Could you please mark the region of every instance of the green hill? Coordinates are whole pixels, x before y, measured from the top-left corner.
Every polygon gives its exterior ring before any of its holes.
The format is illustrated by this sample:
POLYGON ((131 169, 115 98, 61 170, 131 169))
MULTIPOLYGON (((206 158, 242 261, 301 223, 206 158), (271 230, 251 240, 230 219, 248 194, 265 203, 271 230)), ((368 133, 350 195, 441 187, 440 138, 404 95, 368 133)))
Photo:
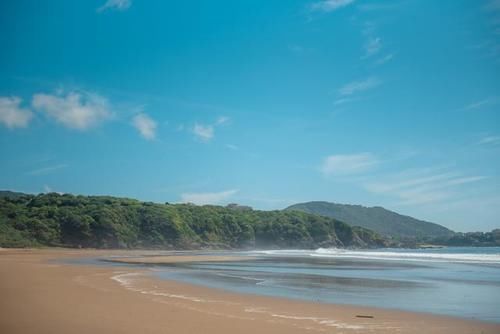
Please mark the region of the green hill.
POLYGON ((439 237, 448 237, 453 236, 454 232, 440 225, 420 220, 393 212, 380 207, 366 207, 358 205, 351 205, 339 204, 327 202, 316 201, 311 202, 296 204, 284 209, 287 211, 297 211, 315 214, 340 220, 354 226, 360 226, 374 231, 383 235, 398 239, 406 239, 410 238, 419 239, 427 239, 439 237))
POLYGON ((4 191, 0 190, 0 198, 18 198, 24 196, 25 194, 20 192, 6 191, 4 191))
POLYGON ((75 196, 67 194, 51 194, 8 196, 0 197, 0 247, 55 246, 109 248, 160 248, 164 249, 227 248, 297 248, 336 247, 380 247, 386 245, 386 240, 374 232, 358 227, 352 227, 335 219, 294 211, 260 211, 234 205, 226 207, 216 206, 199 206, 187 204, 159 204, 128 199, 104 196, 75 196))

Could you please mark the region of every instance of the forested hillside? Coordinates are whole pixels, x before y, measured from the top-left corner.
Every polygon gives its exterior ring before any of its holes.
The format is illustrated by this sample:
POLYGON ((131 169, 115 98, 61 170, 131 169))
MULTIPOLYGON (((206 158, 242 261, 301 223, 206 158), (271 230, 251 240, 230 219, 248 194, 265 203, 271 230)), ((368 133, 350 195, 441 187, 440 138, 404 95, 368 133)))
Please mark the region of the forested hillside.
POLYGON ((283 211, 260 211, 238 206, 199 206, 188 204, 158 204, 130 199, 102 196, 75 196, 68 194, 60 195, 55 193, 35 195, 3 193, 0 197, 0 247, 56 246, 110 248, 136 248, 193 249, 206 247, 213 248, 308 248, 333 246, 338 247, 380 247, 386 245, 386 240, 370 230, 350 226, 334 219, 301 212, 283 211))
POLYGON ((343 221, 353 226, 360 226, 397 240, 406 240, 410 239, 423 240, 427 240, 439 237, 445 239, 454 235, 454 232, 441 225, 420 220, 407 216, 379 207, 366 207, 359 205, 349 205, 318 201, 314 202, 301 203, 290 206, 286 210, 305 212, 325 216, 343 221))

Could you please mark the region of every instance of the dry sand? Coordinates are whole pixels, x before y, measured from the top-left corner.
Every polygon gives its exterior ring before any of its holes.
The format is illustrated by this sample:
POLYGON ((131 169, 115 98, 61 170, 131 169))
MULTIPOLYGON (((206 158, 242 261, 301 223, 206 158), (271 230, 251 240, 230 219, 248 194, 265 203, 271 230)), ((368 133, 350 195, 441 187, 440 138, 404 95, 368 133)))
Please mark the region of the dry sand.
MULTIPOLYGON (((169 281, 158 280, 151 277, 148 270, 137 270, 126 268, 65 265, 49 260, 88 256, 116 255, 139 256, 148 254, 144 252, 74 250, 0 250, 0 333, 41 333, 53 334, 86 333, 249 333, 456 333, 500 333, 500 325, 424 314, 348 306, 327 305, 250 295, 242 295, 169 281), (367 315, 375 318, 360 318, 356 315, 367 315)), ((182 261, 177 255, 175 261, 182 261)))

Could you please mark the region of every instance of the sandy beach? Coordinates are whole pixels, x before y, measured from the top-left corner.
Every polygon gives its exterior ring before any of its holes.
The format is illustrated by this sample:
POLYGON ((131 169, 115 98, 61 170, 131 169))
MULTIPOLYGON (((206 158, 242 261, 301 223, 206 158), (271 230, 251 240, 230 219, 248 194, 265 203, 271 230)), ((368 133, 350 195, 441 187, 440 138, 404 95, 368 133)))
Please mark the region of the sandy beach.
MULTIPOLYGON (((67 265, 53 260, 92 256, 121 255, 135 257, 150 254, 152 252, 47 249, 38 250, 0 249, 0 333, 7 333, 178 333, 400 333, 500 333, 500 325, 456 318, 362 307, 330 305, 259 296, 238 294, 175 282, 151 278, 149 269, 142 270, 118 267, 67 265)), ((176 255, 174 257, 164 256, 155 260, 164 263, 186 261, 232 260, 228 258, 212 256, 199 257, 176 255)))

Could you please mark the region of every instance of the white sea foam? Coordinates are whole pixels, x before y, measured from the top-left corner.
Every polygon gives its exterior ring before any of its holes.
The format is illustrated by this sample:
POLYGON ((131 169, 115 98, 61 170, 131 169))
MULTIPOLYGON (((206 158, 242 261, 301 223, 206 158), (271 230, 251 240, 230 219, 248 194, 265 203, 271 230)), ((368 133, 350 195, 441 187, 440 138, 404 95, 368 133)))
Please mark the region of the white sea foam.
POLYGON ((117 275, 112 276, 111 279, 117 282, 122 286, 127 289, 132 291, 154 296, 159 296, 171 298, 180 299, 186 300, 194 302, 211 302, 201 298, 196 297, 177 294, 173 294, 162 291, 145 289, 134 286, 134 282, 138 279, 136 278, 142 274, 138 273, 128 273, 118 272, 117 275))
POLYGON ((234 275, 231 274, 217 273, 217 276, 225 277, 234 278, 251 281, 255 281, 257 282, 256 284, 263 282, 265 280, 257 278, 248 276, 234 275))
POLYGON ((245 312, 252 313, 260 313, 267 314, 272 317, 275 318, 304 321, 309 321, 320 325, 342 329, 346 329, 357 330, 363 329, 366 327, 360 325, 356 325, 340 322, 336 320, 328 318, 305 316, 291 315, 275 313, 269 311, 264 308, 247 307, 249 308, 245 308, 245 312))
MULTIPOLYGON (((141 273, 121 272, 115 272, 115 275, 109 278, 115 281, 128 290, 157 297, 165 297, 185 300, 198 303, 221 302, 219 301, 213 301, 191 296, 177 294, 173 294, 162 291, 146 289, 138 286, 137 281, 142 274, 141 273)), ((272 318, 309 322, 313 324, 322 326, 348 330, 356 330, 366 329, 367 327, 357 324, 351 324, 338 321, 334 319, 321 317, 302 316, 278 313, 273 312, 261 307, 245 307, 244 311, 248 313, 254 313, 265 314, 272 318)), ((213 314, 228 317, 237 317, 227 314, 219 313, 213 314)), ((302 327, 308 329, 314 329, 311 327, 302 327)), ((193 310, 202 312, 198 308, 193 310)))
POLYGON ((473 263, 500 264, 500 254, 455 253, 446 253, 446 249, 439 252, 424 252, 400 251, 396 250, 390 251, 373 251, 369 250, 365 251, 351 250, 331 248, 320 248, 316 250, 279 250, 257 251, 258 254, 277 256, 306 256, 332 258, 349 258, 356 259, 379 260, 408 261, 431 262, 448 262, 473 263))
POLYGON ((117 282, 121 285, 125 287, 130 287, 132 283, 135 280, 131 277, 136 277, 140 275, 139 273, 128 273, 118 272, 118 274, 114 276, 111 277, 111 279, 117 282))
POLYGON ((440 252, 442 253, 422 252, 378 251, 358 251, 334 249, 326 249, 320 248, 313 252, 310 256, 320 256, 327 257, 372 259, 389 260, 431 261, 450 262, 481 263, 500 263, 500 254, 484 254, 462 253, 452 253, 440 252))

